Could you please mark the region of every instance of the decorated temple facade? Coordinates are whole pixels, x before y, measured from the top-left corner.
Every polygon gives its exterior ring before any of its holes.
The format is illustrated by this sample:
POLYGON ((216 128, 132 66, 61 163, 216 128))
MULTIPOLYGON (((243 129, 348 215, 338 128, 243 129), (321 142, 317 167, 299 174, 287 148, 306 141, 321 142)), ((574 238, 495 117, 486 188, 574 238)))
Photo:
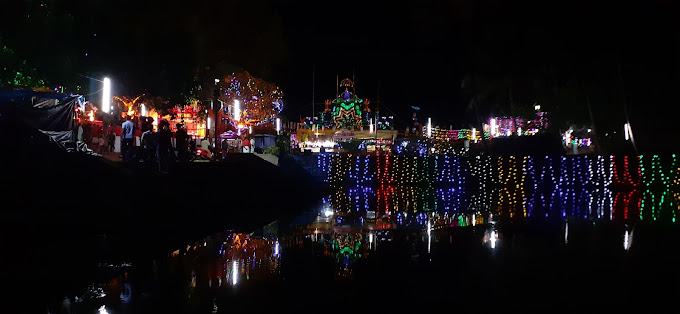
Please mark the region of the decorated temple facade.
POLYGON ((347 77, 339 83, 338 89, 339 93, 334 99, 325 100, 325 109, 321 116, 321 120, 317 122, 324 128, 333 129, 362 130, 364 127, 369 128, 369 116, 371 111, 369 107, 370 101, 367 99, 361 99, 356 95, 354 82, 347 77))

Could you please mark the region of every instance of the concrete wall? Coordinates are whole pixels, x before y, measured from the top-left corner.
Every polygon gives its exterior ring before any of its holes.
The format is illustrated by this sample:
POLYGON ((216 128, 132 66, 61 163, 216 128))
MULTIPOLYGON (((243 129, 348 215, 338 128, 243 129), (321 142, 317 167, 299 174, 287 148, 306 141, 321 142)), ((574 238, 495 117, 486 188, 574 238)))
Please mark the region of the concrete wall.
POLYGON ((255 153, 253 154, 275 165, 278 165, 278 157, 270 154, 261 154, 255 153))

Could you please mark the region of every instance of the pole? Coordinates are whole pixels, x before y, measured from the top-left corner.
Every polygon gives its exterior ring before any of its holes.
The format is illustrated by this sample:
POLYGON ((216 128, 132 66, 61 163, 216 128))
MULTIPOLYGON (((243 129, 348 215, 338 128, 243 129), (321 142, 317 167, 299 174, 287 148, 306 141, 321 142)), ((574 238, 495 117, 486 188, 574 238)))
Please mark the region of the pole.
POLYGON ((354 67, 353 68, 352 80, 353 86, 352 86, 353 88, 353 92, 355 96, 356 94, 356 84, 355 80, 354 67))
POLYGON ((214 144, 213 155, 213 159, 217 161, 217 157, 216 155, 217 149, 218 135, 217 126, 219 122, 218 115, 220 102, 219 101, 219 95, 220 93, 218 84, 219 80, 216 80, 215 83, 214 97, 213 108, 215 124, 214 141, 213 146, 214 144))
POLYGON ((380 92, 379 87, 380 89, 380 83, 378 79, 377 96, 376 106, 375 123, 375 134, 374 134, 376 142, 376 146, 377 146, 378 132, 377 123, 379 120, 379 112, 380 100, 379 95, 380 97, 380 92))
MULTIPOLYGON (((624 81, 621 68, 620 61, 617 54, 616 62, 617 60, 617 67, 620 84, 621 90, 624 113, 627 125, 630 126, 630 123, 628 114, 626 98, 624 81)), ((633 147, 637 156, 638 152, 632 133, 632 132, 630 132, 631 140, 633 147)))
MULTIPOLYGON (((208 137, 209 133, 210 125, 210 118, 208 113, 206 124, 205 127, 205 136, 203 137, 208 137)), ((210 108, 214 107, 213 106, 214 100, 210 100, 210 108)), ((201 140, 203 140, 202 138, 201 140)))
POLYGON ((314 123, 315 113, 315 66, 313 63, 312 89, 312 114, 312 123, 314 123))
POLYGON ((586 95, 586 100, 588 108, 590 120, 591 120, 592 128, 592 135, 593 140, 592 141, 595 147, 595 153, 599 155, 602 150, 599 145, 600 145, 598 137, 597 129, 595 123, 595 121, 591 106, 590 100, 588 95, 586 95))

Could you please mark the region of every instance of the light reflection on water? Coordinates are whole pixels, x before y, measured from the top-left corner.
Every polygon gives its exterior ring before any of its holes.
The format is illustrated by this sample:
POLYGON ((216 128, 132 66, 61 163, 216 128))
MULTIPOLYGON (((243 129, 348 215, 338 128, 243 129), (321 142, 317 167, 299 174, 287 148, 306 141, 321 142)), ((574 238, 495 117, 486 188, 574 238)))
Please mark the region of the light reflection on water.
POLYGON ((604 156, 479 156, 473 157, 439 156, 422 157, 348 156, 325 154, 318 155, 320 170, 327 174, 323 179, 338 189, 325 201, 338 211, 353 213, 368 210, 383 214, 391 211, 407 214, 423 211, 436 211, 442 213, 479 214, 486 215, 493 213, 504 219, 520 219, 530 217, 556 218, 577 217, 581 219, 601 219, 635 221, 640 220, 659 220, 675 222, 680 208, 680 174, 676 155, 604 156))
MULTIPOLYGON (((167 259, 180 265, 195 260, 204 252, 213 257, 198 263, 192 262, 185 271, 192 274, 185 279, 186 294, 196 296, 203 285, 213 290, 220 289, 244 290, 259 283, 290 280, 304 272, 286 272, 283 268, 300 262, 284 260, 302 251, 318 259, 332 261, 334 280, 352 280, 359 276, 355 268, 363 262, 378 258, 382 252, 400 252, 409 255, 413 263, 433 263, 447 254, 467 254, 468 251, 456 251, 467 241, 491 257, 501 259, 504 252, 523 249, 523 239, 506 226, 521 222, 559 222, 551 227, 555 231, 542 236, 552 246, 563 248, 584 246, 584 234, 599 230, 601 224, 625 224, 625 228, 614 228, 616 244, 608 243, 597 248, 609 248, 622 254, 633 254, 640 242, 635 237, 635 226, 641 221, 673 221, 678 204, 678 180, 677 171, 667 171, 663 178, 640 167, 647 164, 647 156, 635 166, 624 163, 632 159, 597 156, 593 158, 509 158, 497 160, 476 158, 465 168, 450 160, 447 167, 436 161, 426 166, 441 171, 427 177, 405 171, 397 166, 401 162, 411 168, 425 167, 425 163, 397 159, 377 174, 361 168, 373 163, 363 160, 357 176, 364 175, 359 185, 349 179, 341 182, 350 186, 336 186, 334 192, 321 200, 314 221, 273 236, 262 237, 238 233, 226 233, 207 238, 172 252, 167 259)), ((660 158, 652 158, 658 174, 660 158)))

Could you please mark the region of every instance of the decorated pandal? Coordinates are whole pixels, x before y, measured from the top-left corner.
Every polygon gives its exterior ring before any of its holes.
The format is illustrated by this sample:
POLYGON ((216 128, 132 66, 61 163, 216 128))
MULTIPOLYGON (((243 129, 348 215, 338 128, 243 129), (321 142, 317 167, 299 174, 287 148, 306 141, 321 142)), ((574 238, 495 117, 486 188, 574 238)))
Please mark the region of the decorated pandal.
POLYGON ((377 146, 384 146, 392 142, 397 136, 397 132, 394 128, 393 116, 383 116, 379 117, 373 114, 369 105, 371 100, 359 98, 356 94, 354 82, 347 77, 339 83, 336 97, 325 101, 325 109, 316 116, 306 118, 293 128, 289 127, 288 133, 291 133, 291 142, 294 147, 313 152, 343 151, 342 142, 359 141, 364 143, 361 149, 374 151, 377 146))
MULTIPOLYGON (((197 106, 187 106, 183 107, 176 107, 171 110, 172 114, 166 117, 171 125, 171 131, 176 132, 176 124, 183 124, 189 136, 195 138, 203 138, 206 134, 206 123, 205 119, 199 117, 197 106), (170 118, 174 117, 174 119, 170 118)), ((157 116, 154 120, 157 121, 157 116)))
MULTIPOLYGON (((150 127, 157 131, 159 121, 163 119, 167 120, 170 124, 172 133, 177 131, 176 124, 182 124, 191 138, 201 138, 206 136, 207 123, 206 118, 199 113, 200 110, 197 101, 183 106, 176 106, 163 111, 162 112, 148 107, 142 102, 143 94, 134 98, 113 96, 114 104, 118 106, 121 120, 128 116, 132 117, 139 120, 147 120, 151 123, 150 127)), ((83 113, 88 117, 92 117, 96 112, 87 112, 83 113)), ((143 128, 141 124, 138 127, 143 128)))
POLYGON ((327 174, 324 181, 338 189, 325 200, 327 209, 337 217, 348 217, 358 223, 373 215, 379 220, 385 219, 398 224, 420 224, 429 219, 453 226, 490 222, 491 217, 497 220, 538 219, 565 219, 571 217, 588 220, 610 220, 633 222, 642 220, 676 222, 680 204, 680 171, 676 155, 597 156, 518 157, 514 156, 482 157, 433 156, 425 157, 364 156, 326 154, 317 156, 317 167, 327 174))
POLYGON ((546 130, 549 125, 547 112, 540 111, 540 106, 536 106, 536 116, 532 119, 521 117, 490 117, 488 125, 485 125, 485 130, 483 131, 490 133, 491 137, 525 136, 535 134, 542 130, 546 130))

